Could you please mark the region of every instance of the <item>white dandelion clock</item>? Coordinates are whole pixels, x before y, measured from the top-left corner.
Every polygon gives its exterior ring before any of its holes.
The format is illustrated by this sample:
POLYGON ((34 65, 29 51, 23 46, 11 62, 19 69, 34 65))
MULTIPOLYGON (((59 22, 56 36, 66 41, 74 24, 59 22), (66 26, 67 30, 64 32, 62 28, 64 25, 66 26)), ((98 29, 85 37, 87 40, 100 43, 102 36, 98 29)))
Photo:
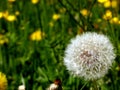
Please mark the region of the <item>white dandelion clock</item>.
POLYGON ((18 90, 25 90, 25 85, 20 85, 18 88, 18 90))
POLYGON ((50 84, 50 86, 46 89, 49 90, 62 90, 62 85, 60 84, 62 84, 60 79, 57 79, 53 82, 55 83, 50 84))
POLYGON ((72 75, 84 78, 86 80, 94 80, 105 76, 105 73, 106 75, 109 69, 110 69, 115 58, 115 55, 113 46, 110 41, 105 35, 94 33, 89 32, 81 35, 76 36, 76 38, 72 39, 70 44, 68 45, 66 50, 65 51, 64 63, 67 68, 67 69, 72 75))
POLYGON ((58 85, 57 85, 53 83, 54 84, 51 84, 49 88, 46 90, 56 90, 58 87, 58 85))

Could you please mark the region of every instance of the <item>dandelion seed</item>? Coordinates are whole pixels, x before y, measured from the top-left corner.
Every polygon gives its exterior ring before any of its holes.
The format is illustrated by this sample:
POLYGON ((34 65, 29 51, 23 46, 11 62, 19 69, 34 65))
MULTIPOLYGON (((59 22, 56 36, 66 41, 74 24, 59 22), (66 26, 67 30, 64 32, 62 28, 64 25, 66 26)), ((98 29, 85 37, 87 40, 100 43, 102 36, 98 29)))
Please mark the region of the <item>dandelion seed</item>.
POLYGON ((82 35, 78 36, 70 41, 72 42, 70 43, 65 51, 64 63, 67 68, 67 69, 72 75, 84 78, 86 80, 93 80, 98 79, 106 75, 108 71, 112 65, 113 61, 115 58, 114 49, 111 43, 107 37, 103 35, 95 33, 93 33, 87 32, 89 33, 85 33, 82 35))
POLYGON ((7 88, 7 80, 6 75, 1 72, 0 73, 0 90, 6 90, 7 88))

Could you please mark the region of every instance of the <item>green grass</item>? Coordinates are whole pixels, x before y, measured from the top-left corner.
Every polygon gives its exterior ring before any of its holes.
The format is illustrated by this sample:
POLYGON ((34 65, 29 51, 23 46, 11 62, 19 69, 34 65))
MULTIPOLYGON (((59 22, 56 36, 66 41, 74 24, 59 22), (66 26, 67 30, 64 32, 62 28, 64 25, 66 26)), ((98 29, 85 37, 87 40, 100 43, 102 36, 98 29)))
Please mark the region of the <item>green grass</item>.
MULTIPOLYGON (((18 15, 16 21, 10 22, 1 17, 0 22, 0 34, 4 35, 8 38, 9 42, 4 44, 0 45, 0 71, 6 74, 8 81, 8 90, 17 90, 18 86, 24 82, 26 86, 26 90, 45 90, 56 78, 60 78, 62 82, 63 90, 80 90, 84 86, 82 90, 87 90, 91 87, 89 82, 84 87, 85 81, 81 78, 74 77, 70 75, 63 63, 64 53, 65 49, 71 38, 76 36, 78 34, 89 31, 92 32, 102 33, 108 36, 115 47, 115 51, 117 56, 114 63, 112 68, 106 76, 98 81, 99 85, 101 89, 99 90, 120 90, 120 84, 119 86, 120 78, 120 70, 116 70, 116 68, 120 68, 119 66, 120 62, 120 24, 112 24, 107 20, 102 19, 103 15, 107 9, 95 0, 40 0, 36 5, 32 4, 30 0, 17 0, 11 4, 6 0, 0 0, 0 12, 4 12, 7 10, 10 14, 14 14, 17 10, 21 13, 18 15), (32 32, 40 28, 45 34, 41 41, 33 41, 29 38, 32 32), (85 8, 90 11, 92 15, 89 15, 85 17, 79 11, 85 8), (61 17, 57 20, 53 20, 53 15, 58 13, 61 17), (53 26, 50 26, 49 22, 53 22, 53 26), (62 9, 66 10, 63 12, 59 11, 62 9), (101 18, 101 22, 96 21, 101 18)), ((120 12, 119 8, 115 9, 111 8, 107 8, 112 11, 116 16, 120 16, 120 12)))

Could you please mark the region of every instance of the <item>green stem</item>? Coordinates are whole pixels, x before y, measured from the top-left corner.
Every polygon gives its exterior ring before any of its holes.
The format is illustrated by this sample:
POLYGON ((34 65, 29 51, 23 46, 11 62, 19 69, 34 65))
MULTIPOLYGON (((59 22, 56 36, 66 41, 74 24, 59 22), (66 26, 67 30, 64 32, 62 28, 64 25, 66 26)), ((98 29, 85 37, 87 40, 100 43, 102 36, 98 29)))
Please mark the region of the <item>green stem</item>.
POLYGON ((80 90, 84 90, 83 89, 86 85, 88 82, 86 82, 82 87, 80 90))
POLYGON ((97 81, 95 80, 96 81, 92 81, 93 86, 93 90, 99 90, 99 88, 97 86, 97 81))

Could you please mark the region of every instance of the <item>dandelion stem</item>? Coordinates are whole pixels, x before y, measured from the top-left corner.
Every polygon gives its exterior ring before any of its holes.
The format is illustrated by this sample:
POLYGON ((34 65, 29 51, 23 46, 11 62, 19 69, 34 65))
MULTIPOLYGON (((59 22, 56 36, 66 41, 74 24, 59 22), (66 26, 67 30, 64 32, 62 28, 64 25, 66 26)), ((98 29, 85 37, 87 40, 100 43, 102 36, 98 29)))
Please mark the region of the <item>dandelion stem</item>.
POLYGON ((86 82, 82 87, 80 90, 84 90, 83 89, 86 85, 88 82, 86 82))
POLYGON ((97 81, 95 80, 91 83, 93 83, 93 90, 99 90, 99 88, 97 86, 97 81))

